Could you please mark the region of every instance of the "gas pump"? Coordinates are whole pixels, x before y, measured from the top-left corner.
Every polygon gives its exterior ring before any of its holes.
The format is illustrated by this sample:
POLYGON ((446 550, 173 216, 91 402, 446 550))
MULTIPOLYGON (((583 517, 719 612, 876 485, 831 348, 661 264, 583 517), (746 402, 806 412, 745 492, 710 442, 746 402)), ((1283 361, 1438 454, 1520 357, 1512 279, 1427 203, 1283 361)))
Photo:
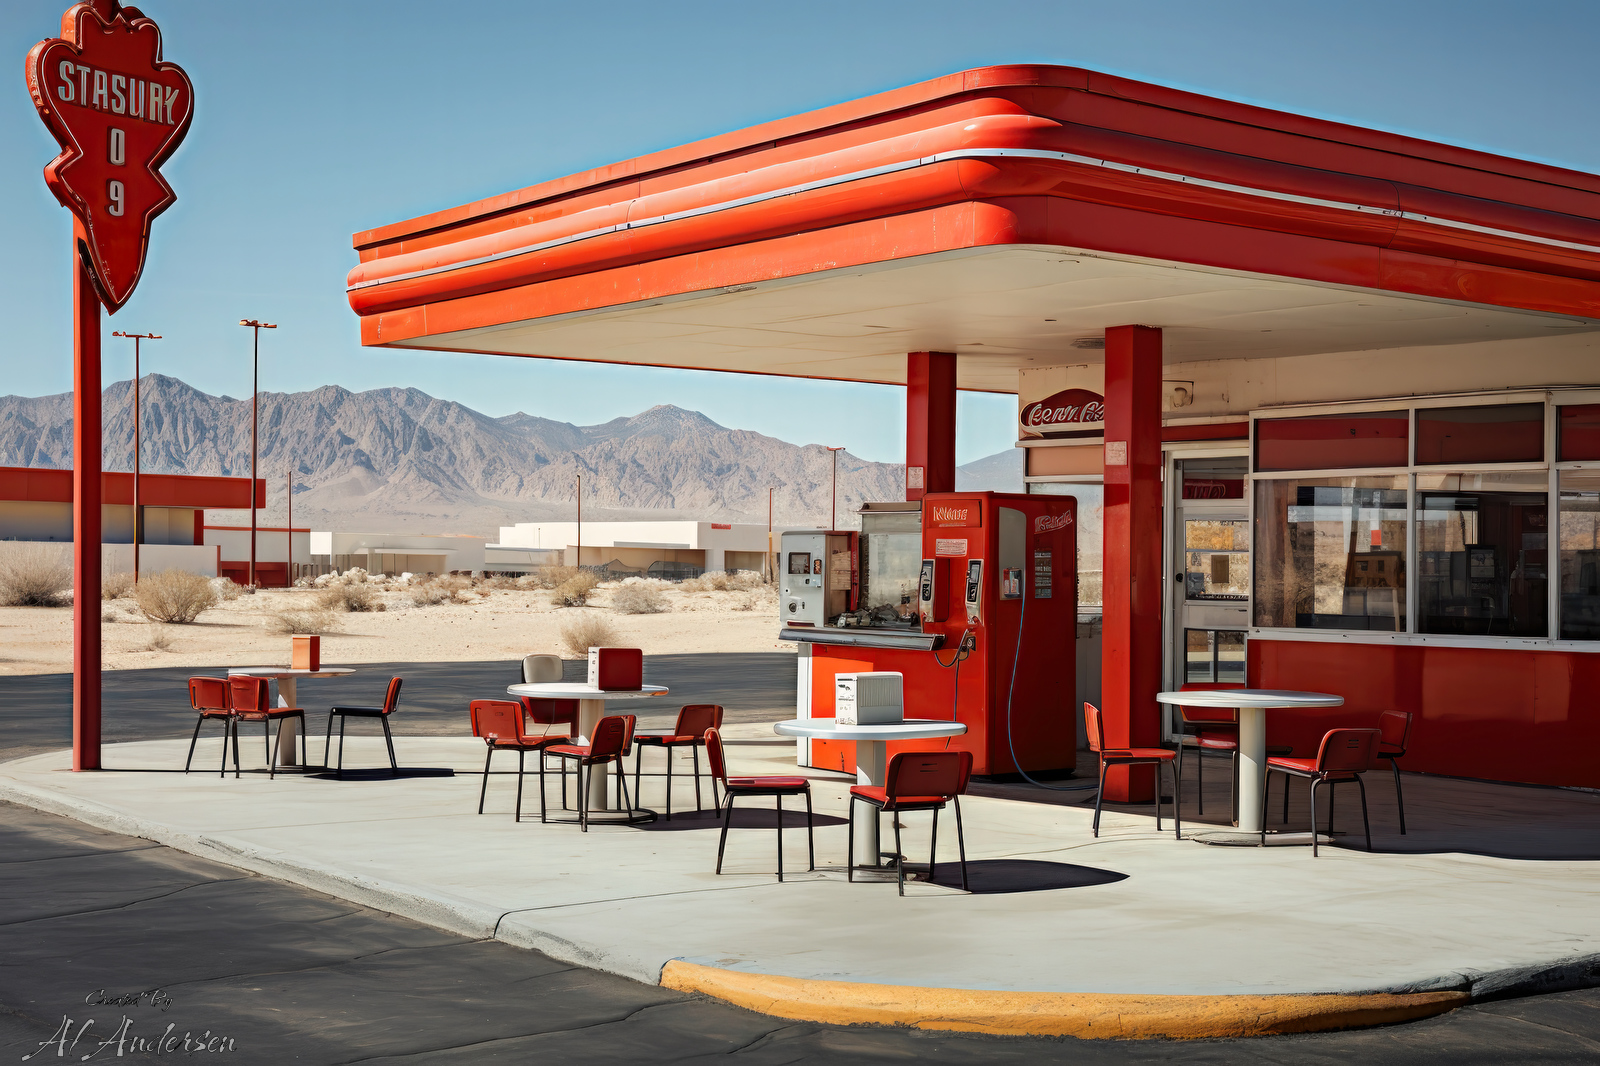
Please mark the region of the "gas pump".
MULTIPOLYGON (((919 502, 868 504, 862 508, 862 528, 854 543, 842 548, 853 565, 849 593, 827 604, 820 619, 805 613, 810 585, 786 582, 779 609, 784 621, 782 639, 800 642, 802 676, 798 691, 800 717, 832 717, 836 675, 886 671, 903 674, 906 717, 960 720, 968 733, 948 740, 892 742, 889 751, 964 748, 974 753, 974 772, 984 776, 1061 771, 1075 768, 1076 502, 1072 497, 985 493, 932 493, 919 502)), ((854 769, 853 743, 813 740, 802 750, 801 761, 823 769, 854 769)), ((784 534, 783 551, 817 552, 815 537, 843 534, 784 534)))

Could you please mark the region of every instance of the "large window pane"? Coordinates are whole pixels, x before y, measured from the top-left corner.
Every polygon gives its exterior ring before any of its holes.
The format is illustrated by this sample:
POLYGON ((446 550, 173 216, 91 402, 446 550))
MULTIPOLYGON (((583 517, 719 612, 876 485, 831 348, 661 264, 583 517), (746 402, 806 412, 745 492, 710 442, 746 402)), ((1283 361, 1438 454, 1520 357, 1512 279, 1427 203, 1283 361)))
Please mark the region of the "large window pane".
POLYGON ((1276 419, 1257 419, 1256 426, 1256 471, 1276 471, 1408 466, 1409 411, 1398 411, 1352 413, 1276 419))
POLYGON ((1077 499, 1078 600, 1080 607, 1098 607, 1102 604, 1103 485, 1097 483, 1037 482, 1027 485, 1027 492, 1035 494, 1070 495, 1077 499))
POLYGON ((1419 632, 1536 637, 1547 636, 1548 480, 1542 473, 1417 475, 1417 508, 1419 632))
POLYGON ((1600 639, 1600 471, 1562 471, 1559 476, 1560 498, 1559 544, 1561 571, 1561 638, 1589 640, 1600 639))
POLYGON ((1254 625, 1270 627, 1403 631, 1405 627, 1406 478, 1382 477, 1266 480, 1256 481, 1254 625))
POLYGON ((1600 460, 1600 405, 1571 405, 1558 408, 1558 451, 1560 461, 1600 460))
POLYGON ((1544 405, 1539 403, 1428 409, 1417 410, 1416 464, 1425 465, 1542 461, 1544 440, 1544 405))

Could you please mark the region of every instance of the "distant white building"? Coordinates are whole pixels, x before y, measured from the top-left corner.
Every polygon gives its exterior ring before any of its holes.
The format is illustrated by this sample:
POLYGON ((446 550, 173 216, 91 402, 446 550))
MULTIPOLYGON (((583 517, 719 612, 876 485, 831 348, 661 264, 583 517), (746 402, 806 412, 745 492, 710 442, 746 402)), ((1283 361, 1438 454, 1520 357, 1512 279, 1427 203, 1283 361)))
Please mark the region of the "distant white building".
POLYGON ((677 578, 704 571, 747 570, 768 575, 769 532, 765 525, 685 521, 585 522, 581 528, 581 560, 578 548, 579 529, 577 522, 536 522, 500 527, 499 543, 486 546, 489 570, 500 569, 497 559, 538 558, 565 565, 609 566, 611 570, 677 578))
POLYGON ((387 573, 440 574, 454 572, 481 573, 485 568, 485 538, 467 535, 432 535, 322 531, 312 531, 309 536, 310 562, 341 572, 358 567, 370 573, 387 573))

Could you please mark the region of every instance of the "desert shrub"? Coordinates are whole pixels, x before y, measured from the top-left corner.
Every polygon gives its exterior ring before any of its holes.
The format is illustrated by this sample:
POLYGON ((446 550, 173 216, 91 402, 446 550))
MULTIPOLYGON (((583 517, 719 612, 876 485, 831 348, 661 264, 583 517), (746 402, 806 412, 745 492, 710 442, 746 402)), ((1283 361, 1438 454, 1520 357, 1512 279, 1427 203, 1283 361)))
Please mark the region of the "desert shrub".
POLYGON ((374 589, 365 583, 365 574, 360 583, 339 583, 329 585, 317 598, 318 605, 327 611, 366 612, 381 609, 381 604, 377 600, 374 589))
POLYGON ((545 566, 518 580, 518 587, 528 589, 555 589, 582 572, 577 566, 545 566))
POLYGON ((356 567, 345 571, 338 575, 340 580, 344 583, 349 584, 358 584, 365 583, 368 579, 370 575, 364 568, 356 567))
POLYGON ((315 610, 287 610, 272 616, 270 624, 276 631, 289 634, 322 634, 338 629, 339 619, 334 612, 323 609, 315 610))
POLYGON ((219 602, 226 602, 238 599, 243 593, 243 587, 236 583, 230 577, 218 577, 209 579, 219 602))
POLYGON ((600 583, 598 577, 588 571, 578 571, 553 590, 551 598, 552 605, 559 607, 581 607, 587 604, 589 595, 600 583))
POLYGON ((210 579, 187 571, 171 569, 159 573, 143 576, 135 587, 135 599, 140 609, 148 619, 157 622, 181 624, 192 623, 200 613, 216 604, 216 592, 210 579))
POLYGON ((164 625, 152 624, 149 628, 149 632, 145 650, 152 651, 162 651, 169 650, 173 641, 171 633, 164 625))
POLYGON ((133 574, 129 572, 116 572, 102 574, 102 600, 109 601, 118 599, 124 596, 131 595, 134 584, 133 574))
POLYGON ((437 582, 424 582, 413 586, 409 593, 411 602, 417 606, 424 607, 451 601, 453 597, 452 591, 443 587, 437 582))
POLYGON ((56 606, 70 598, 72 579, 69 545, 14 543, 0 544, 0 606, 56 606))
POLYGON ((758 572, 741 570, 732 571, 710 571, 697 578, 686 579, 678 585, 683 591, 701 592, 749 591, 760 587, 765 584, 758 572))
POLYGON ((629 579, 612 593, 611 601, 613 609, 619 613, 633 615, 663 613, 671 609, 668 600, 662 589, 652 584, 634 579, 629 579))
POLYGON ((584 611, 575 614, 573 618, 562 625, 561 632, 564 648, 572 658, 586 658, 590 647, 615 646, 621 638, 608 616, 591 611, 584 611))

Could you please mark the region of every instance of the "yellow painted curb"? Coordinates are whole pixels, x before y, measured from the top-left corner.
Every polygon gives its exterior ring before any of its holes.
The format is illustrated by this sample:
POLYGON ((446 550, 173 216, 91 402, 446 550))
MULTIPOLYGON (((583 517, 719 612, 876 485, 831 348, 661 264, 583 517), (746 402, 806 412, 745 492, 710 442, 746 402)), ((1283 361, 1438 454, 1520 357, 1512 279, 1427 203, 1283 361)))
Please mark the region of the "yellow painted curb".
POLYGON ((1241 1037, 1354 1028, 1405 1021, 1443 1013, 1467 1002, 1468 994, 1459 991, 1403 994, 1162 995, 990 991, 841 982, 745 973, 674 960, 664 965, 660 983, 665 987, 708 995, 761 1013, 792 1019, 835 1024, 875 1024, 1008 1035, 1065 1036, 1098 1039, 1184 1039, 1241 1037))

